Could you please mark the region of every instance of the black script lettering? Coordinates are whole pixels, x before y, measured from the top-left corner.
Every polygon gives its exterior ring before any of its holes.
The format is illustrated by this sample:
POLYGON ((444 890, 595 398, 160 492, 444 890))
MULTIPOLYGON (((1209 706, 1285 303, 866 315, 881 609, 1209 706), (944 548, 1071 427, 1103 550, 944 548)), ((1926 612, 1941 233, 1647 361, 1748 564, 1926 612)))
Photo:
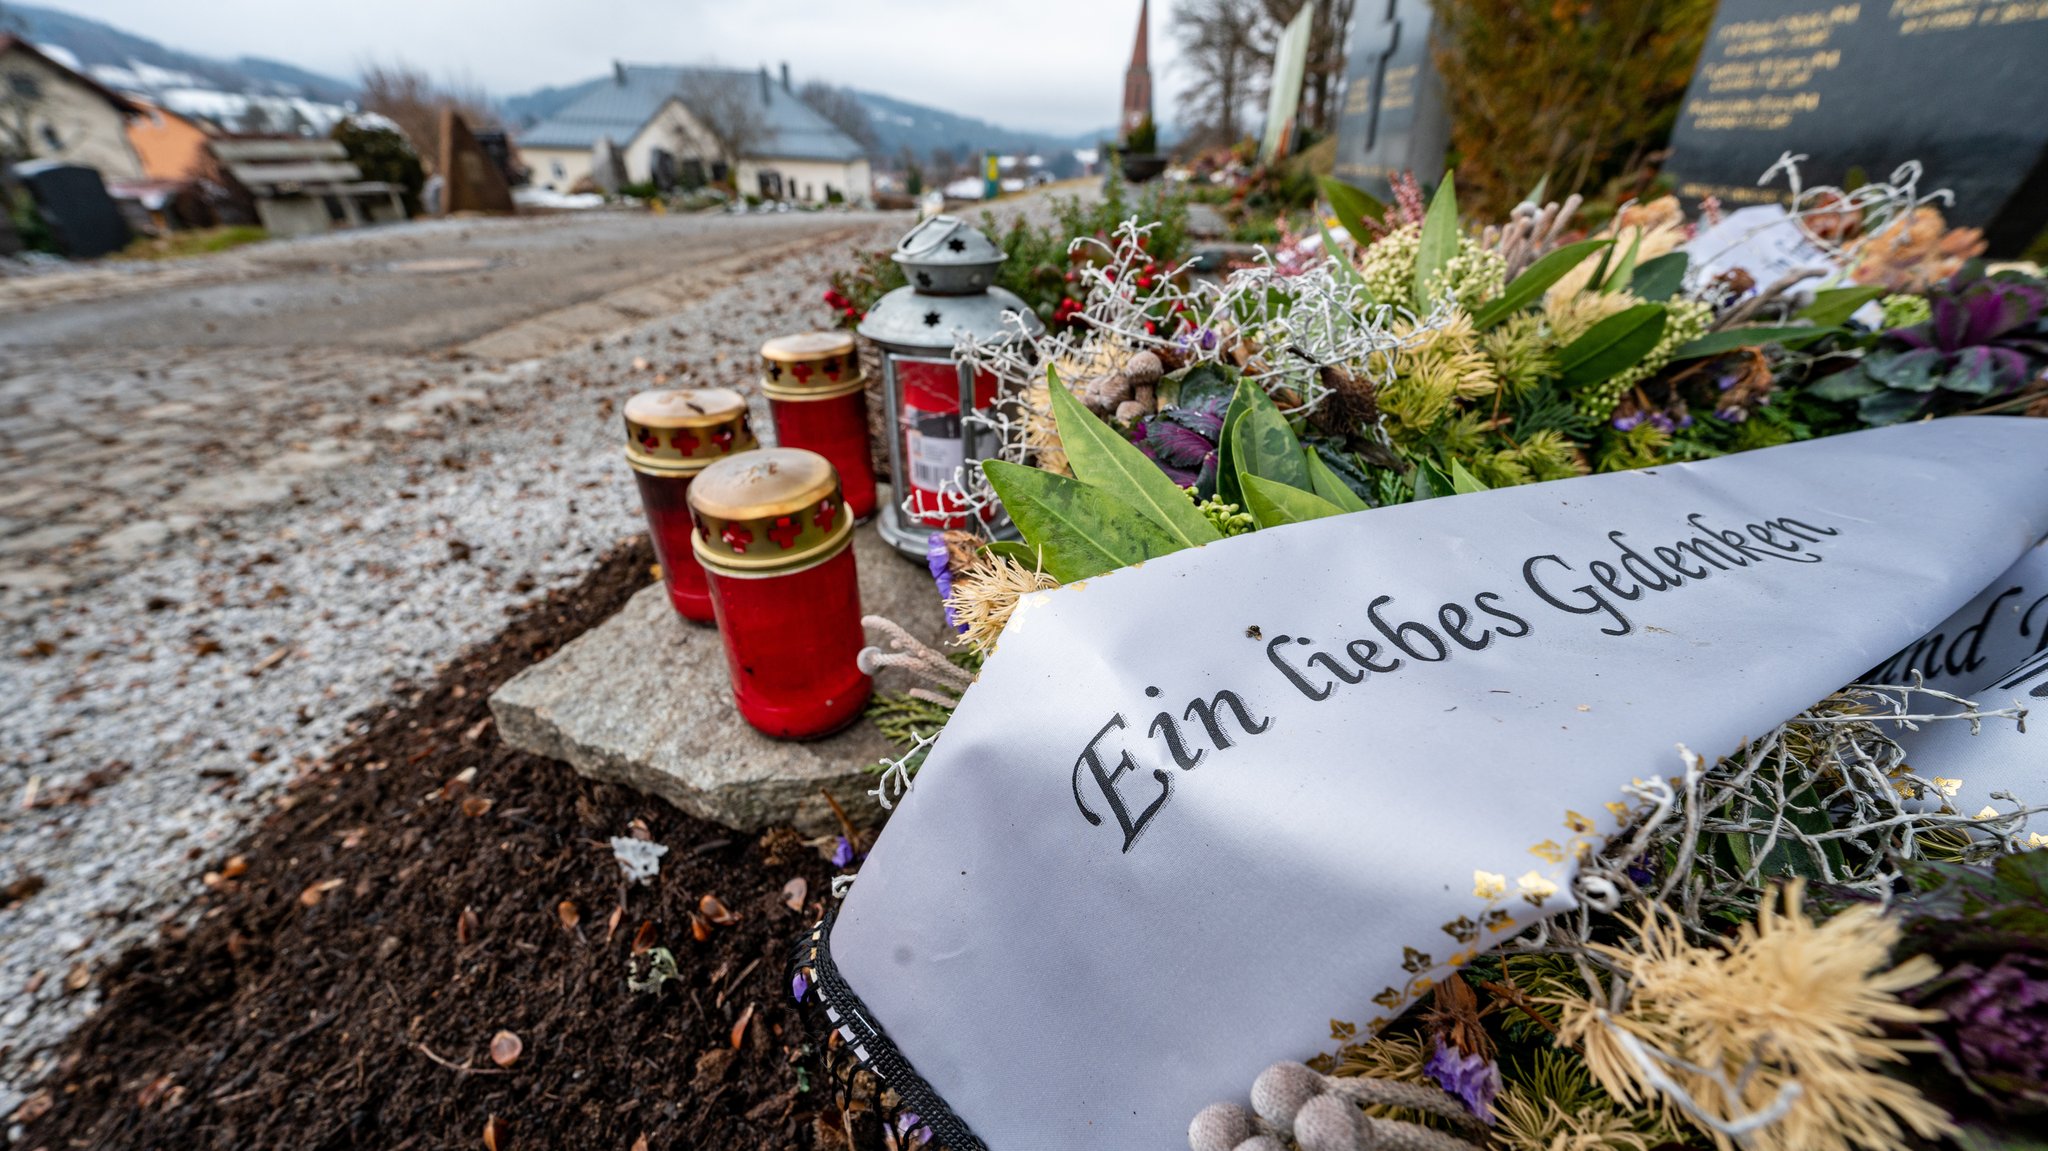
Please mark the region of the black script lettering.
POLYGON ((1162 790, 1134 821, 1115 784, 1122 776, 1138 768, 1127 750, 1120 750, 1118 764, 1114 769, 1105 771, 1096 747, 1110 731, 1128 726, 1125 719, 1119 712, 1109 720, 1088 743, 1075 764, 1072 780, 1073 792, 1078 807, 1091 826, 1100 826, 1101 820, 1080 797, 1080 770, 1085 764, 1116 818, 1123 834, 1122 852, 1127 853, 1150 821, 1171 795, 1171 776, 1162 769, 1154 769, 1152 774, 1162 790))
POLYGON ((1611 593, 1625 600, 1633 601, 1642 597, 1643 591, 1639 586, 1632 586, 1624 591, 1618 584, 1620 574, 1611 564, 1596 560, 1588 564, 1588 569, 1597 581, 1611 593))
POLYGON ((2023 588, 2013 587, 1998 594, 1987 607, 1982 618, 1962 630, 1949 645, 1942 662, 1949 674, 1954 675, 1976 670, 1984 661, 1981 651, 1981 645, 1999 605, 2005 598, 2022 594, 2023 588), (1957 657, 1958 651, 1967 636, 1969 648, 1959 663, 1957 657))
POLYGON ((1568 571, 1575 570, 1557 555, 1542 555, 1529 558, 1523 565, 1523 579, 1532 592, 1549 605, 1572 614, 1595 615, 1604 612, 1614 620, 1619 627, 1602 627, 1601 632, 1619 637, 1633 632, 1633 624, 1614 604, 1589 584, 1573 589, 1585 597, 1585 603, 1571 603, 1558 598, 1545 588, 1534 572, 1538 563, 1548 561, 1568 571))
POLYGON ((1410 621, 1393 627, 1379 615, 1379 609, 1394 597, 1382 595, 1373 600, 1368 608, 1368 619, 1390 643, 1411 658, 1421 662, 1440 662, 1448 658, 1449 650, 1444 641, 1426 626, 1410 621), (1412 635, 1426 638, 1431 654, 1425 654, 1412 645, 1409 638, 1412 635))
POLYGON ((1658 559, 1680 576, 1696 580, 1705 578, 1709 573, 1703 568, 1696 571, 1689 569, 1683 565, 1680 553, 1675 547, 1659 545, 1652 549, 1658 559))
POLYGON ((1482 627, 1476 639, 1466 633, 1464 629, 1473 621, 1471 615, 1462 605, 1455 603, 1446 603, 1439 608, 1438 618, 1440 626, 1460 645, 1471 651, 1482 651, 1493 642, 1494 635, 1491 629, 1482 627))
POLYGON ((1163 736, 1170 754, 1180 769, 1189 770, 1198 765, 1206 754, 1206 749, 1196 748, 1191 752, 1186 746, 1181 733, 1170 713, 1163 711, 1156 715, 1148 731, 1148 736, 1163 736))
POLYGON ((1780 530, 1808 542, 1819 542, 1824 537, 1832 537, 1840 534, 1840 529, 1819 527, 1788 517, 1781 517, 1771 522, 1780 530))
POLYGON ((1624 533, 1618 530, 1607 533, 1610 540, 1620 551, 1622 567, 1650 591, 1662 591, 1679 586, 1683 581, 1669 578, 1623 540, 1624 533))
MULTIPOLYGON (((1289 681, 1297 689, 1310 700, 1318 702, 1328 698, 1336 688, 1334 682, 1328 683, 1319 688, 1313 685, 1295 668, 1285 661, 1278 649, 1282 646, 1294 642, 1294 637, 1280 634, 1266 644, 1266 653, 1269 660, 1289 681)), ((1303 643, 1310 642, 1304 639, 1303 643)))
POLYGON ((1368 672, 1390 673, 1403 666, 1404 661, 1397 657, 1384 664, 1376 662, 1381 649, 1377 642, 1369 639, 1353 640, 1346 645, 1346 654, 1368 672), (1365 649, 1362 655, 1360 648, 1365 649))
POLYGON ((1505 638, 1520 638, 1528 636, 1531 632, 1531 626, 1527 620, 1519 616, 1489 604, 1489 600, 1497 602, 1503 598, 1499 593, 1483 592, 1475 596, 1474 601, 1479 610, 1487 614, 1514 626, 1516 631, 1503 626, 1498 633, 1505 638))
POLYGON ((1365 672, 1356 672, 1344 666, 1327 653, 1318 651, 1306 661, 1311 665, 1320 666, 1348 684, 1357 684, 1365 678, 1365 672))
POLYGON ((1198 717, 1204 726, 1215 749, 1221 751, 1235 746, 1228 732, 1219 721, 1218 712, 1225 707, 1229 709, 1238 727, 1248 735, 1260 735, 1271 726, 1271 716, 1254 720, 1245 704, 1236 693, 1225 689, 1206 701, 1197 698, 1189 702, 1184 718, 1193 720, 1198 717))

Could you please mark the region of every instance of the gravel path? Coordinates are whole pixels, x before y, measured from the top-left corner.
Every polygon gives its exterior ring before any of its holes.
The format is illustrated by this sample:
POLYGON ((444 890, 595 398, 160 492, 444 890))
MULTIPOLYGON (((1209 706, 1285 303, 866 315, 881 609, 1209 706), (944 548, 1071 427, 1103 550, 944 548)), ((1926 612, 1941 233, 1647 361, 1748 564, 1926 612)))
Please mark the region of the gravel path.
MULTIPOLYGON (((48 578, 19 581, 0 601, 0 807, 0 1117, 11 1113, 46 1067, 49 1050, 96 1006, 95 970, 161 928, 172 929, 206 872, 223 867, 243 825, 349 733, 351 719, 432 672, 439 660, 496 632, 509 609, 581 576, 601 550, 642 525, 619 453, 617 406, 635 390, 664 383, 751 385, 752 352, 766 337, 827 322, 818 291, 848 249, 840 242, 760 270, 628 335, 519 365, 334 350, 92 351, 0 361, 0 404, 10 405, 8 474, 15 472, 21 436, 85 433, 58 465, 104 486, 63 513, 101 527, 91 554, 64 552, 65 540, 38 541, 48 578), (201 443, 95 442, 91 413, 109 404, 211 432, 201 443), (122 481, 121 468, 156 467, 122 481), (74 565, 98 564, 82 582, 74 565)), ((57 509, 10 504, 13 479, 0 494, 0 515, 46 524, 57 509)), ((887 243, 902 223, 874 224, 874 242, 887 243)))

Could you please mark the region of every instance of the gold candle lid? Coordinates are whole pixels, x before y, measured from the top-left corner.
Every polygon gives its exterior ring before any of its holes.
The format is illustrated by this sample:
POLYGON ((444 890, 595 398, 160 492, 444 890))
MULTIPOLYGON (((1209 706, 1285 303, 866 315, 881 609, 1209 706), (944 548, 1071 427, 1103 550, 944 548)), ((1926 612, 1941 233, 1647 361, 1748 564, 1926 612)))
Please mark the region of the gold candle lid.
POLYGON ((628 440, 626 456, 634 470, 656 475, 693 475, 714 461, 758 446, 748 420, 747 402, 738 392, 723 388, 650 390, 633 396, 623 408, 628 440))
POLYGON ((796 448, 768 448, 711 464, 693 480, 687 497, 695 525, 693 547, 701 563, 726 575, 782 574, 830 559, 851 539, 853 521, 832 465, 818 453, 796 448))
POLYGON ((861 390, 865 382, 854 335, 846 332, 811 332, 777 337, 763 345, 761 352, 763 362, 762 391, 777 400, 812 400, 832 398, 861 390))

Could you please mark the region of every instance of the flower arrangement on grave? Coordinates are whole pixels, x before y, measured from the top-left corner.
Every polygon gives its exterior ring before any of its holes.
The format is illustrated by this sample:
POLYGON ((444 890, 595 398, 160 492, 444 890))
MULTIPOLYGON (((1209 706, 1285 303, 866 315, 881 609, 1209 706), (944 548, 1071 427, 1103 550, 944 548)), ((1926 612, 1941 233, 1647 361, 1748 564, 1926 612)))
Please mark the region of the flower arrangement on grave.
MULTIPOLYGON (((1323 231, 1326 258, 1240 271, 1218 288, 1191 288, 1175 268, 1156 272, 1143 224, 1081 238, 1076 322, 1051 331, 1032 350, 960 348, 1011 386, 1001 452, 970 479, 968 498, 1002 501, 1023 541, 935 535, 930 561, 963 652, 949 659, 893 628, 868 664, 910 669, 924 686, 879 702, 877 715, 907 753, 877 766, 884 807, 910 788, 922 756, 1021 602, 1048 589, 1247 532, 1413 500, 1744 450, 1921 415, 2039 407, 2047 361, 2039 277, 1957 268, 1916 295, 1883 278, 1794 295, 1804 274, 1769 283, 1693 275, 1675 202, 1629 208, 1596 236, 1571 236, 1572 203, 1522 206, 1502 225, 1467 232, 1448 181, 1426 207, 1412 183, 1388 206, 1336 184, 1327 191, 1351 245, 1323 231), (1850 318, 1870 304, 1887 318, 1872 330, 1850 318)), ((1997 1140, 2048 1108, 2048 1076, 2037 1050, 2048 1025, 2048 836, 2024 830, 2041 807, 1956 811, 1954 782, 1914 775, 1886 719, 2006 722, 2021 717, 1917 686, 1850 686, 1719 760, 1688 756, 1682 776, 1637 781, 1634 830, 1581 862, 1573 912, 1486 949, 1397 1019, 1331 1023, 1333 1050, 1305 1064, 1278 1064, 1250 1085, 1250 1108, 1223 1102, 1193 1118, 1193 1151, 1322 1151, 1379 1146, 1648 1150, 1653 1147, 1876 1148, 1961 1136, 1997 1140)), ((1867 267, 1869 244, 1926 223, 1910 191, 1821 239, 1858 235, 1839 267, 1867 267)), ((1474 860, 1475 896, 1542 902, 1557 885, 1474 860)), ((1830 194, 1835 217, 1875 201, 1830 194)))

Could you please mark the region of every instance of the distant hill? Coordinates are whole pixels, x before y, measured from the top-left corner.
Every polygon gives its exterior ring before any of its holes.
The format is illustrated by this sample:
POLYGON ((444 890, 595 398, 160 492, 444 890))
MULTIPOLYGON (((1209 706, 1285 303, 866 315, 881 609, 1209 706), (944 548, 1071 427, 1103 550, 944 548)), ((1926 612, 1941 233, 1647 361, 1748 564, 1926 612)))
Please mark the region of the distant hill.
POLYGON ((174 77, 151 77, 149 70, 188 75, 196 86, 235 92, 296 97, 337 104, 354 98, 356 85, 281 62, 249 56, 226 61, 176 50, 94 20, 49 8, 9 3, 7 11, 16 18, 27 38, 40 44, 55 45, 75 57, 83 69, 122 69, 153 81, 152 88, 174 77))
MULTIPOLYGON (((1114 134, 1112 128, 1069 136, 1012 129, 878 93, 855 90, 856 96, 868 111, 878 136, 877 159, 894 158, 907 146, 921 161, 942 147, 961 157, 988 150, 1006 153, 1050 153, 1094 146, 1114 134)), ((509 124, 527 127, 551 116, 609 79, 601 77, 578 84, 561 87, 545 87, 526 94, 501 98, 497 104, 509 124)))

